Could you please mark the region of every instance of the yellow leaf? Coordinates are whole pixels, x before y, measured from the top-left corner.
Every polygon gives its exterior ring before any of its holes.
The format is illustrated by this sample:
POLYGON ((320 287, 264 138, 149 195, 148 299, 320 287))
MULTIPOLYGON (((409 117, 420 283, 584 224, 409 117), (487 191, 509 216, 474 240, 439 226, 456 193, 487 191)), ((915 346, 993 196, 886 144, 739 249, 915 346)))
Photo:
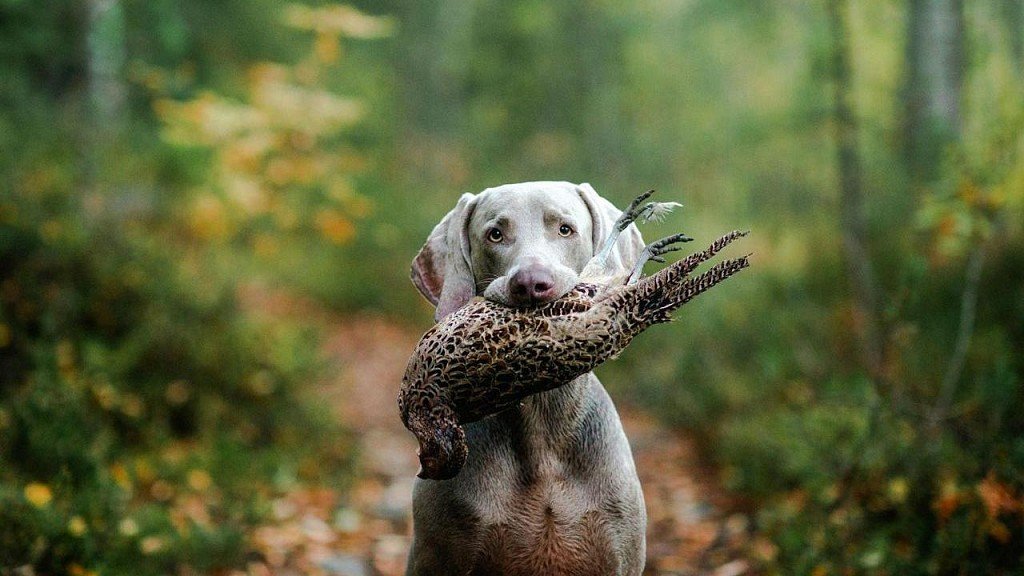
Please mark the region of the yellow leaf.
POLYGON ((124 465, 120 463, 116 463, 110 467, 110 472, 112 477, 117 485, 125 490, 130 490, 132 486, 130 477, 124 465))
POLYGON ((957 230, 957 222, 955 217, 951 214, 947 214, 942 217, 938 224, 937 229, 938 235, 943 237, 955 234, 957 230))
POLYGON ((158 536, 149 536, 142 539, 139 546, 142 553, 148 555, 154 554, 162 550, 165 546, 165 539, 158 536))
POLYGON ((69 340, 63 340, 58 343, 55 351, 56 353, 57 363, 60 370, 65 371, 72 369, 74 367, 75 361, 74 346, 69 340))
POLYGON ((24 495, 27 501, 36 507, 41 508, 47 506, 51 501, 53 497, 51 489, 47 485, 40 483, 29 483, 24 490, 24 495))
POLYGON ((932 506, 941 522, 945 523, 961 503, 961 496, 956 481, 952 479, 946 479, 941 483, 939 496, 933 501, 932 506))
POLYGON ((276 157, 268 162, 265 172, 267 179, 276 186, 283 186, 288 184, 295 179, 295 169, 293 164, 287 159, 283 157, 276 157))
POLYGON ((975 205, 982 196, 980 188, 971 180, 965 180, 960 183, 957 192, 958 196, 966 203, 969 205, 975 205))
POLYGON ((46 221, 41 225, 40 232, 44 239, 50 242, 56 241, 60 237, 63 227, 59 221, 50 219, 46 221))
POLYGON ((992 521, 989 527, 989 533, 994 539, 1003 544, 1007 544, 1012 537, 1012 535, 1006 525, 998 521, 992 521))
POLYGON ((336 211, 322 209, 317 214, 315 220, 316 224, 323 235, 336 244, 343 244, 352 238, 355 232, 353 224, 347 219, 336 211))
POLYGON ((212 479, 207 471, 199 469, 193 469, 188 472, 187 480, 190 487, 197 491, 201 492, 209 489, 212 483, 212 479))
POLYGON ((136 419, 141 417, 144 411, 144 401, 137 395, 130 393, 125 395, 120 406, 121 410, 125 415, 136 419))
POLYGON ((160 501, 168 501, 175 495, 174 487, 169 483, 163 480, 156 480, 152 485, 150 489, 150 493, 152 497, 160 501))
POLYGON ((80 516, 75 515, 69 521, 67 527, 68 532, 75 537, 81 537, 87 530, 87 525, 84 519, 80 516))
POLYGON ((165 392, 165 397, 168 403, 174 406, 180 406, 190 399, 191 393, 188 383, 183 380, 175 380, 169 384, 165 392))
POLYGON ((891 479, 888 485, 888 493, 891 501, 898 504, 905 502, 909 491, 909 486, 905 478, 901 477, 891 479))
POLYGON ((77 563, 73 563, 67 566, 67 571, 70 576, 88 576, 93 573, 87 570, 83 567, 77 563))
POLYGON ((224 168, 227 170, 249 173, 255 172, 259 167, 262 151, 258 146, 254 146, 254 141, 251 139, 240 139, 228 142, 222 150, 220 157, 224 168))
POLYGON ((340 33, 350 37, 368 39, 385 37, 391 34, 394 28, 394 22, 389 18, 367 15, 351 6, 343 5, 334 5, 322 8, 315 8, 295 3, 287 6, 285 13, 285 22, 292 27, 321 32, 328 31, 334 33, 340 33))
POLYGON ((318 59, 322 62, 328 64, 335 62, 338 58, 340 53, 340 43, 337 35, 329 32, 322 32, 317 35, 314 47, 315 53, 318 59))
POLYGON ((353 195, 346 200, 346 207, 351 215, 356 218, 363 218, 367 216, 372 212, 373 206, 372 202, 363 196, 353 195))
POLYGON ((193 230, 201 237, 209 239, 223 237, 228 233, 228 225, 223 203, 213 195, 207 194, 197 199, 192 209, 191 217, 193 230))
POLYGON ((294 168, 296 181, 305 184, 309 184, 319 179, 322 175, 324 171, 322 163, 313 158, 305 157, 300 157, 296 159, 294 168))
POLYGON ((96 399, 96 403, 104 410, 110 410, 116 406, 121 399, 118 396, 118 391, 110 383, 103 382, 92 385, 92 394, 96 399))
POLYGON ((157 477, 157 473, 152 464, 145 457, 140 457, 136 459, 134 466, 135 474, 141 483, 150 483, 156 480, 157 477))
POLYGON ((138 534, 139 529, 137 523, 131 518, 124 518, 119 524, 118 528, 120 533, 128 537, 132 537, 138 534))
POLYGON ((17 219, 17 209, 15 205, 0 203, 0 222, 11 223, 16 223, 17 219))
POLYGON ((266 396, 272 393, 275 387, 275 382, 273 377, 267 370, 261 370, 250 376, 247 380, 248 387, 252 393, 258 396, 266 396))
POLYGON ((983 504, 990 519, 994 519, 1004 512, 1014 512, 1024 507, 1014 495, 1010 487, 998 480, 992 471, 977 485, 976 490, 983 504))
POLYGON ((279 249, 277 240, 271 234, 257 234, 253 241, 253 248, 257 256, 264 258, 268 258, 276 255, 279 249))

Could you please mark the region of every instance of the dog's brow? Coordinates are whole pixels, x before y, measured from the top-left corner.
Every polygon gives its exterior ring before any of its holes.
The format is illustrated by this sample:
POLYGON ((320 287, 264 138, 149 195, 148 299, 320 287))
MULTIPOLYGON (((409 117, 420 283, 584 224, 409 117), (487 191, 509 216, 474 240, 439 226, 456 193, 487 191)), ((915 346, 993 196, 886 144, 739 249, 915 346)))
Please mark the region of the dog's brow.
POLYGON ((566 222, 574 224, 576 219, 570 212, 561 210, 546 210, 544 213, 544 221, 547 223, 551 223, 566 222))

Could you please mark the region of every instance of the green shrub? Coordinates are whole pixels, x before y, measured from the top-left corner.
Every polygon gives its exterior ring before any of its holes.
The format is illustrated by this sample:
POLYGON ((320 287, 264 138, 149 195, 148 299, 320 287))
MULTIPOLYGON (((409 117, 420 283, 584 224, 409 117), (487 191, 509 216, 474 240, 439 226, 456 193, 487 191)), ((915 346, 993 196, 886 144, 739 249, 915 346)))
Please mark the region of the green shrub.
POLYGON ((4 566, 32 565, 41 573, 61 573, 76 569, 128 574, 163 574, 187 566, 203 571, 240 564, 245 552, 244 530, 262 517, 276 477, 298 477, 312 481, 335 477, 345 470, 348 458, 345 437, 307 397, 308 385, 320 372, 314 331, 242 309, 236 295, 238 278, 213 266, 216 256, 132 220, 85 223, 68 195, 56 187, 40 198, 15 193, 0 203, 5 218, 0 224, 0 443, 0 557, 4 566))

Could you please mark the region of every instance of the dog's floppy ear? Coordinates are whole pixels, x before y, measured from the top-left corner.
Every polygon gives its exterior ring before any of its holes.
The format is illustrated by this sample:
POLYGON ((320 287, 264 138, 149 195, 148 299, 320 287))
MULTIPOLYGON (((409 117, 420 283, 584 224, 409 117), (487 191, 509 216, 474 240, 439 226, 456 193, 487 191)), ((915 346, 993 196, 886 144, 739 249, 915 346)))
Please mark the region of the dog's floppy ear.
POLYGON ((462 195, 457 204, 435 227, 412 263, 411 280, 423 296, 436 306, 435 320, 439 321, 464 305, 475 296, 475 280, 472 273, 469 257, 468 224, 475 204, 476 195, 467 193, 462 195))
MULTIPOLYGON (((602 246, 610 233, 615 222, 622 212, 606 199, 600 196, 589 183, 582 183, 577 186, 578 192, 590 211, 592 220, 593 248, 595 252, 602 246)), ((635 225, 632 224, 622 232, 609 258, 609 262, 615 265, 622 272, 629 272, 637 260, 645 245, 639 231, 635 225)))

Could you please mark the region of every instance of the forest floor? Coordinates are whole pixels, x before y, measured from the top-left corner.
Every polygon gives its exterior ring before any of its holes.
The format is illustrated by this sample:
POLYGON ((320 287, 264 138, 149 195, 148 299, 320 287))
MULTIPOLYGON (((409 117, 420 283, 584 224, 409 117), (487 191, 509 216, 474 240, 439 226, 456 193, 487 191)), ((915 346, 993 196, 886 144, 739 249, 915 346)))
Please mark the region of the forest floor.
MULTIPOLYGON (((418 467, 415 438, 400 423, 395 399, 407 359, 420 334, 377 317, 333 318, 328 321, 324 352, 333 365, 332 377, 320 385, 319 394, 357 438, 358 463, 349 490, 302 489, 281 495, 273 504, 272 522, 254 529, 249 538, 263 559, 249 566, 248 574, 367 576, 393 576, 403 574, 410 541, 413 480, 418 467)), ((715 473, 700 462, 693 440, 660 424, 655 418, 634 407, 618 406, 632 446, 648 509, 647 567, 644 576, 690 575, 735 576, 753 573, 742 552, 748 547, 748 519, 740 513, 727 513, 731 501, 715 481, 715 473)))

